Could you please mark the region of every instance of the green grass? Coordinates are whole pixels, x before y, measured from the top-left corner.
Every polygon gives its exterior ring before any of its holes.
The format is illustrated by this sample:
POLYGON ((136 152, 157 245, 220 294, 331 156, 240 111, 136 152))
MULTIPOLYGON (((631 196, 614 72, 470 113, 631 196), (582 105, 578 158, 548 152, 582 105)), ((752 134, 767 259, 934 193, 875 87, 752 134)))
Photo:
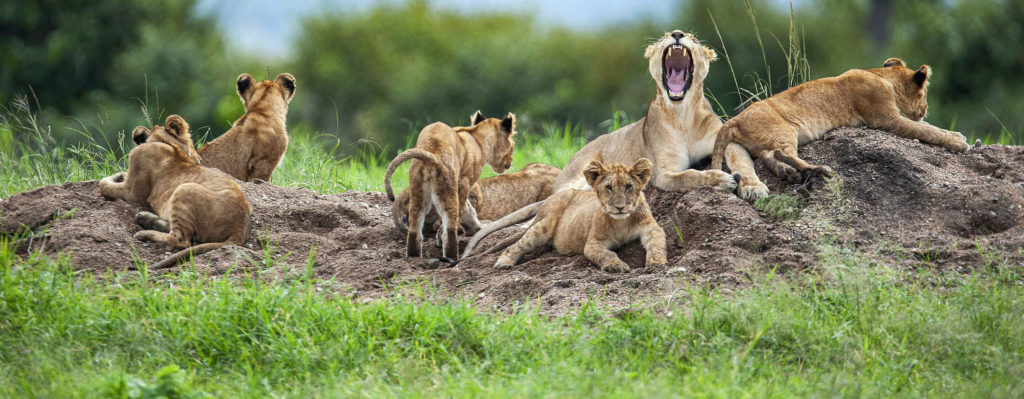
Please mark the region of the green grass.
POLYGON ((884 266, 822 244, 820 252, 822 269, 790 281, 765 273, 751 287, 727 295, 704 287, 684 287, 678 300, 634 312, 614 313, 593 304, 565 317, 549 318, 527 309, 503 316, 480 313, 468 302, 431 300, 430 288, 408 287, 385 299, 365 304, 325 294, 335 283, 298 277, 267 282, 254 275, 237 278, 212 278, 189 270, 156 279, 136 272, 98 275, 72 271, 65 260, 32 256, 18 260, 4 240, 0 246, 0 397, 139 397, 159 391, 220 397, 439 397, 690 397, 802 396, 1019 397, 1024 393, 1024 294, 1019 285, 1022 269, 996 260, 973 276, 927 276, 909 281, 884 266))
POLYGON ((791 194, 772 194, 767 197, 757 199, 753 204, 754 208, 764 212, 777 221, 793 220, 799 218, 802 212, 803 206, 799 197, 791 194))

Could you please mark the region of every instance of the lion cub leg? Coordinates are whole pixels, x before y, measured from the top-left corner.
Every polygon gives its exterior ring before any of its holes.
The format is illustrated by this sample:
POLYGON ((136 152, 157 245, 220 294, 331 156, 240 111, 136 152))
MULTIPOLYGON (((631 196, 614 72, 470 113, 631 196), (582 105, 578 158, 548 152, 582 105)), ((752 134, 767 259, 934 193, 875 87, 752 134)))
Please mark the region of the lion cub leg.
POLYGON ((424 194, 423 188, 418 184, 411 183, 409 188, 410 196, 408 212, 407 247, 407 257, 420 257, 422 252, 422 247, 423 235, 422 231, 427 214, 431 208, 431 203, 427 202, 428 198, 424 194))
POLYGON ((743 199, 751 202, 759 198, 766 197, 769 193, 769 189, 758 177, 754 169, 753 162, 749 153, 743 146, 737 143, 729 143, 725 152, 725 161, 732 173, 740 175, 739 185, 737 189, 737 194, 743 199))
POLYGON ((552 242, 557 225, 557 218, 553 216, 537 220, 525 233, 517 242, 502 252, 494 266, 497 269, 502 269, 509 268, 517 263, 520 258, 527 253, 531 252, 544 246, 552 242))
POLYGON ((135 219, 138 224, 147 230, 153 230, 165 233, 170 232, 171 228, 170 223, 151 212, 142 211, 136 214, 135 219))
POLYGON ((946 130, 936 127, 924 121, 914 121, 897 114, 886 117, 878 118, 876 125, 882 128, 900 136, 913 139, 917 139, 923 142, 941 146, 951 151, 958 152, 965 152, 969 147, 964 136, 960 133, 946 130))
POLYGON ((655 221, 651 215, 643 227, 640 237, 641 243, 644 247, 646 252, 646 266, 664 266, 667 262, 667 252, 666 237, 664 231, 655 221))
POLYGON ((441 208, 439 212, 442 222, 443 238, 442 257, 453 259, 458 259, 459 254, 458 251, 457 230, 460 223, 460 211, 462 207, 458 202, 459 196, 457 192, 448 192, 438 196, 441 201, 441 208))
MULTIPOLYGON (((600 222, 595 220, 584 247, 584 256, 603 271, 608 272, 626 272, 630 270, 628 264, 621 260, 615 252, 610 250, 614 241, 605 234, 596 232, 599 230, 595 225, 600 222)), ((664 245, 664 240, 661 244, 664 245)))
POLYGON ((127 185, 126 172, 120 172, 102 179, 98 183, 100 192, 105 198, 130 200, 131 198, 129 189, 127 185))
POLYGON ((169 199, 171 206, 167 223, 158 216, 148 212, 140 212, 135 220, 147 228, 146 223, 158 228, 164 223, 169 224, 169 229, 165 232, 154 229, 137 232, 134 237, 139 240, 163 243, 179 249, 186 248, 191 245, 191 241, 197 222, 196 217, 198 209, 193 209, 188 199, 197 198, 203 198, 209 191, 199 184, 191 183, 186 183, 177 187, 169 199))
POLYGON ((656 178, 655 185, 664 190, 682 192, 687 192, 701 187, 708 186, 720 190, 730 192, 736 188, 736 183, 732 176, 720 170, 705 170, 701 171, 692 169, 688 169, 681 172, 671 172, 663 169, 660 176, 656 178))
MULTIPOLYGON (((823 165, 814 165, 807 162, 798 157, 796 145, 794 145, 775 150, 773 154, 773 158, 789 165, 793 167, 802 174, 808 173, 812 173, 823 176, 831 176, 835 174, 830 167, 823 165)), ((787 175, 787 180, 793 181, 787 175)))

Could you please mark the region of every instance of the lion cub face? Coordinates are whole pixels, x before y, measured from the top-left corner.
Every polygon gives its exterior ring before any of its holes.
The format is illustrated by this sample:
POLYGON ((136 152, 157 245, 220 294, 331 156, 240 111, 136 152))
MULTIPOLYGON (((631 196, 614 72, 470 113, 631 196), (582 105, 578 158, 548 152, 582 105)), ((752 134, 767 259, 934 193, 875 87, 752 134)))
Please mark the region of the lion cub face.
POLYGON ((584 175, 588 183, 593 189, 601 205, 601 211, 615 219, 625 219, 638 209, 642 191, 648 182, 652 172, 650 160, 642 157, 630 167, 620 164, 606 166, 597 161, 591 162, 585 170, 584 175))
POLYGON ((143 126, 139 126, 134 129, 132 134, 134 142, 138 145, 157 142, 168 144, 179 149, 183 155, 195 162, 199 162, 199 156, 195 151, 193 142, 190 135, 190 128, 186 121, 181 117, 177 115, 170 115, 165 122, 165 126, 155 125, 152 130, 143 126))
POLYGON ((277 76, 273 81, 267 80, 257 82, 250 74, 244 73, 237 78, 237 91, 247 112, 259 111, 255 108, 270 108, 270 110, 287 112, 287 107, 294 94, 296 87, 294 76, 288 73, 283 73, 277 76))
MULTIPOLYGON (((707 75, 710 62, 718 59, 715 51, 700 44, 693 34, 676 30, 671 32, 666 32, 661 39, 646 48, 645 57, 649 59, 649 70, 657 86, 659 95, 664 95, 670 102, 681 102, 690 91, 691 87, 702 82, 707 75)), ((696 95, 704 95, 698 91, 696 95)))
POLYGON ((915 70, 906 67, 904 62, 898 58, 889 58, 883 64, 883 77, 893 82, 896 96, 896 102, 902 114, 915 121, 921 121, 927 113, 927 86, 931 71, 929 65, 922 65, 919 69, 915 70))

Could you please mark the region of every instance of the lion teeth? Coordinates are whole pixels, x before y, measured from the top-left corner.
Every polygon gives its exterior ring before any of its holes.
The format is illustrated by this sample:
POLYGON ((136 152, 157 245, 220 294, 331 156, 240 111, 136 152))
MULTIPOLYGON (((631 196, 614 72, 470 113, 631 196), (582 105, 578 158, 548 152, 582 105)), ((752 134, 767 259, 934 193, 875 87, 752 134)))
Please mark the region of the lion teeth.
POLYGON ((672 48, 671 46, 668 50, 668 56, 671 57, 672 53, 672 48))

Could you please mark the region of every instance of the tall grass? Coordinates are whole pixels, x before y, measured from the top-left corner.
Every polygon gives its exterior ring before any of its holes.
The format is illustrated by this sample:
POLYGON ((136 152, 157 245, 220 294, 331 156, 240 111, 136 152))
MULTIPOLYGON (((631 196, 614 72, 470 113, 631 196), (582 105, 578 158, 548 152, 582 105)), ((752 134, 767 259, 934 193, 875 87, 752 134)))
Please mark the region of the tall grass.
POLYGON ((480 313, 468 302, 430 300, 429 288, 411 286, 373 303, 357 303, 343 296, 321 294, 335 283, 308 279, 307 275, 267 283, 258 272, 238 278, 211 278, 189 270, 155 279, 136 273, 93 275, 73 272, 66 260, 33 255, 18 260, 6 240, 0 242, 0 397, 131 396, 138 391, 230 397, 368 396, 373 397, 547 397, 826 396, 1019 397, 1024 391, 1024 290, 1020 290, 1021 267, 997 261, 973 276, 940 275, 942 289, 933 289, 933 277, 907 282, 883 265, 866 267, 870 260, 822 245, 820 270, 792 283, 768 273, 755 277, 757 285, 727 295, 705 286, 680 286, 673 299, 651 308, 617 313, 592 305, 564 317, 550 318, 527 309, 501 317, 480 313))

